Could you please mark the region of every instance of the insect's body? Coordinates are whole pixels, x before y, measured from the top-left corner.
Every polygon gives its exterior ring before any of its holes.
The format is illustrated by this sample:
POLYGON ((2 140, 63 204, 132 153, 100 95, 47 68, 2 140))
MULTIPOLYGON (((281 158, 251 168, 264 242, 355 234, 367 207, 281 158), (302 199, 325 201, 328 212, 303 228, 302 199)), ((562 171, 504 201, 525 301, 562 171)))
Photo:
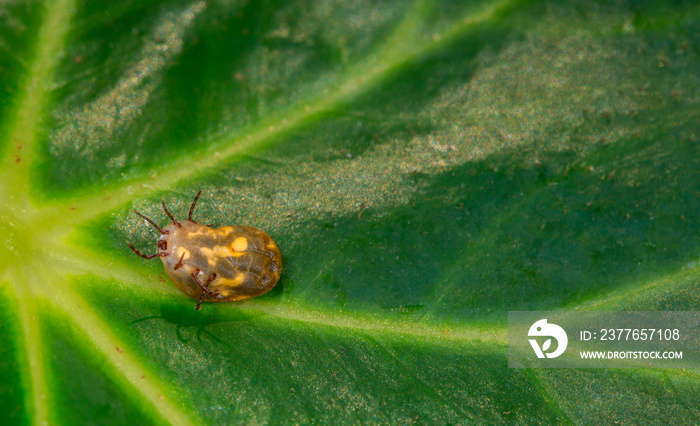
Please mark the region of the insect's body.
POLYGON ((180 290, 190 297, 199 301, 196 307, 198 310, 202 301, 215 302, 226 302, 247 299, 261 295, 272 289, 279 279, 281 271, 281 255, 274 241, 263 231, 245 226, 232 226, 215 229, 193 221, 191 216, 201 191, 195 198, 190 209, 188 220, 176 221, 163 204, 164 210, 173 223, 161 229, 151 220, 137 212, 136 213, 160 231, 161 235, 157 242, 158 253, 151 255, 144 255, 129 243, 129 245, 137 254, 147 259, 160 256, 167 274, 180 290))
POLYGON ((214 229, 199 223, 187 221, 178 221, 181 227, 171 224, 163 229, 169 233, 161 235, 158 244, 159 252, 168 254, 161 257, 167 274, 178 287, 191 298, 199 299, 203 291, 194 278, 193 273, 197 269, 200 282, 206 282, 210 276, 217 275, 206 288, 213 294, 205 294, 203 300, 210 302, 224 302, 240 300, 258 296, 270 290, 278 281, 281 270, 281 255, 276 245, 268 235, 260 230, 244 226, 233 226, 214 229))

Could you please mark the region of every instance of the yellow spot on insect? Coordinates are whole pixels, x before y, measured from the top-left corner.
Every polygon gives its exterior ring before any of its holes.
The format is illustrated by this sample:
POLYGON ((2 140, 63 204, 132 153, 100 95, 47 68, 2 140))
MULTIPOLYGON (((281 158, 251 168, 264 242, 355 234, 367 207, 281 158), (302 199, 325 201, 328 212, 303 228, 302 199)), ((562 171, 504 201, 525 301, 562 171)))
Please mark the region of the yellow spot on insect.
POLYGON ((191 238, 199 236, 203 236, 210 235, 214 234, 214 231, 208 228, 202 228, 199 229, 195 232, 190 232, 187 234, 187 238, 191 238))
POLYGON ((245 300, 256 296, 250 295, 243 295, 238 297, 235 299, 239 301, 241 300, 245 300))
POLYGON ((238 252, 243 252, 247 250, 248 246, 248 242, 246 238, 244 237, 240 237, 235 239, 232 245, 233 251, 238 252))
POLYGON ((217 258, 224 258, 230 256, 230 253, 226 246, 218 245, 213 247, 215 248, 201 247, 199 248, 200 252, 205 256, 209 265, 213 266, 217 264, 217 258))
POLYGON ((239 286, 244 283, 246 276, 244 272, 238 272, 234 278, 230 279, 223 278, 217 279, 216 287, 216 291, 218 291, 220 295, 225 296, 229 293, 231 288, 239 286))
POLYGON ((277 247, 275 243, 271 241, 269 241, 271 242, 266 245, 266 248, 271 249, 276 249, 277 247))
POLYGON ((232 227, 224 227, 220 228, 213 230, 215 234, 222 236, 224 236, 228 235, 233 232, 231 228, 232 227))
POLYGON ((191 265, 187 264, 185 264, 185 265, 178 270, 178 271, 182 271, 182 275, 189 276, 191 275, 194 270, 195 269, 197 269, 191 265))
POLYGON ((184 259, 185 260, 189 259, 191 256, 191 254, 189 250, 182 246, 181 246, 176 249, 175 253, 175 257, 184 259))
POLYGON ((217 291, 220 297, 228 297, 232 292, 227 288, 222 289, 217 287, 217 291))
POLYGON ((239 272, 233 280, 232 283, 233 286, 237 286, 243 283, 245 279, 245 274, 241 272, 239 272))
POLYGON ((210 264, 213 257, 213 254, 214 250, 210 248, 206 247, 200 247, 199 250, 210 262, 210 264))
POLYGON ((230 256, 230 251, 229 251, 227 246, 219 245, 218 244, 215 248, 214 253, 217 257, 226 258, 230 256))

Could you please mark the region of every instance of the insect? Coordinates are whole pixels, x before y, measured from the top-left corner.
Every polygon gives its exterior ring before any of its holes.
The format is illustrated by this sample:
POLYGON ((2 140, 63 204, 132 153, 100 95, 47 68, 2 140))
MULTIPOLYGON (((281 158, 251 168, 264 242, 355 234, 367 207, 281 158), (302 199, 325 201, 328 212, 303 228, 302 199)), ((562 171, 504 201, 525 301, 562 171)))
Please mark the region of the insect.
POLYGON ((191 298, 198 300, 195 310, 199 310, 202 302, 225 302, 242 300, 262 295, 272 289, 279 279, 282 267, 280 251, 274 241, 263 231, 248 226, 231 226, 214 229, 210 226, 199 223, 191 219, 194 209, 202 191, 200 189, 192 203, 187 220, 175 220, 163 201, 162 205, 165 213, 173 223, 161 228, 153 221, 135 210, 133 211, 161 233, 157 243, 158 252, 151 255, 144 255, 130 243, 127 244, 134 252, 145 259, 160 257, 167 274, 179 289, 191 298))

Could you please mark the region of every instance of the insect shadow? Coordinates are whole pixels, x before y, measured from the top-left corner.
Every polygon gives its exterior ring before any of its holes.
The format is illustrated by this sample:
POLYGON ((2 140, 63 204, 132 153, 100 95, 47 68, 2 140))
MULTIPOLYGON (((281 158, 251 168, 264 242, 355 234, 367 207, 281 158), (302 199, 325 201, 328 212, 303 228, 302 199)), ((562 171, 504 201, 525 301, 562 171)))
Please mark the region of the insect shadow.
POLYGON ((202 335, 206 335, 211 339, 222 345, 227 346, 224 342, 213 334, 207 331, 206 327, 217 324, 223 324, 233 322, 246 322, 268 314, 261 312, 237 309, 231 306, 206 306, 210 309, 195 311, 190 305, 180 304, 162 303, 160 306, 160 314, 145 317, 133 320, 128 323, 135 324, 151 320, 161 320, 176 325, 175 334, 177 339, 182 343, 189 343, 192 339, 185 339, 181 333, 182 328, 190 328, 194 327, 197 331, 195 337, 198 342, 202 343, 202 335), (223 313, 221 308, 229 308, 223 313))

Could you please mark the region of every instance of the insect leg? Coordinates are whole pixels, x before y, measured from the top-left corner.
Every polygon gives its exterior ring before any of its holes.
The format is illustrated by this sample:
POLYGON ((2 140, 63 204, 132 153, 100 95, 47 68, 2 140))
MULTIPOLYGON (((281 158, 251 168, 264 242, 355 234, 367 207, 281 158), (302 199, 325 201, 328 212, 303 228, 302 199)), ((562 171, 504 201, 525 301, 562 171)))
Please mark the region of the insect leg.
POLYGON ((184 254, 186 253, 183 252, 181 257, 179 261, 174 267, 173 269, 176 270, 183 266, 184 266, 182 262, 184 257, 184 254))
POLYGON ((200 306, 203 300, 204 294, 204 290, 201 294, 197 304, 195 308, 195 310, 199 310, 200 308, 200 306))
MULTIPOLYGON (((214 274, 210 275, 206 283, 205 282, 205 286, 208 289, 210 283, 217 278, 217 274, 216 273, 212 273, 214 274)), ((211 296, 216 296, 220 294, 221 293, 217 290, 209 294, 213 295, 211 296)))
POLYGON ((162 235, 167 234, 169 233, 167 232, 162 229, 154 222, 150 219, 140 213, 134 209, 133 211, 139 216, 148 222, 158 230, 162 235))
POLYGON ((214 274, 210 275, 206 283, 205 282, 205 287, 207 287, 207 289, 209 285, 215 278, 216 280, 217 275, 216 273, 212 273, 214 274))
MULTIPOLYGON (((202 291, 197 305, 195 309, 199 310, 205 293, 211 295, 212 295, 212 292, 208 290, 204 284, 199 280, 198 275, 201 271, 199 269, 195 269, 192 274, 191 274, 199 286, 201 287, 202 291)), ((211 281, 213 276, 215 279, 216 275, 214 273, 213 275, 209 277, 206 284, 207 286, 211 281)))
POLYGON ((189 211, 188 220, 194 222, 196 222, 192 220, 192 215, 196 204, 199 197, 202 191, 200 190, 195 197, 193 202, 189 211))
POLYGON ((164 210, 166 214, 171 220, 173 223, 179 227, 182 227, 182 225, 176 221, 169 211, 168 210, 164 202, 164 200, 162 200, 162 205, 164 210))
POLYGON ((129 247, 137 254, 145 259, 151 259, 155 257, 165 257, 169 255, 170 254, 165 252, 161 252, 151 255, 146 255, 142 254, 139 250, 135 248, 132 244, 128 243, 129 247))

